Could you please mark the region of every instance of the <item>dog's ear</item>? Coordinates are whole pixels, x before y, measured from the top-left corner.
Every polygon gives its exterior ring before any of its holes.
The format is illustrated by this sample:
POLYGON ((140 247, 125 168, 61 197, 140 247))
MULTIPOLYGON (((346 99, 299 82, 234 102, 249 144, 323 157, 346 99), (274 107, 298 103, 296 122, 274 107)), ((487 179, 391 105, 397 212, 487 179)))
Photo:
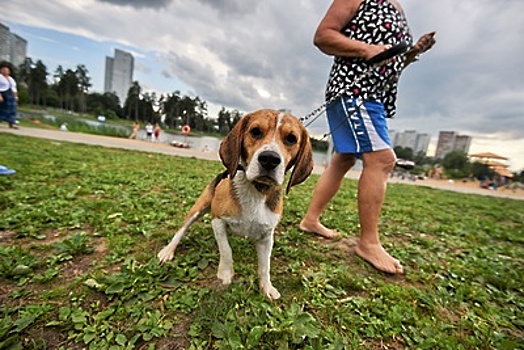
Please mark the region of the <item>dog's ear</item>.
POLYGON ((249 114, 240 119, 237 123, 220 144, 219 153, 222 162, 226 168, 231 177, 234 178, 238 169, 240 158, 242 154, 243 136, 247 123, 249 119, 249 114))
POLYGON ((294 160, 290 164, 293 168, 289 182, 286 189, 286 193, 288 193, 291 187, 301 183, 307 179, 311 173, 313 169, 313 159, 312 146, 310 141, 309 134, 305 128, 302 124, 300 124, 301 134, 301 138, 300 149, 294 160))

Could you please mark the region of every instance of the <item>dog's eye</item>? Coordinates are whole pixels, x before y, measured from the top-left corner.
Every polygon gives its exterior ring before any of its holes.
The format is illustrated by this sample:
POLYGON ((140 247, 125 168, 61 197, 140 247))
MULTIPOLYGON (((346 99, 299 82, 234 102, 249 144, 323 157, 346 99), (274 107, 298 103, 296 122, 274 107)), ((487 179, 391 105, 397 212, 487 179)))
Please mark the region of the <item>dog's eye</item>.
POLYGON ((288 145, 293 145, 297 143, 297 137, 293 134, 289 134, 285 137, 284 142, 288 145))
POLYGON ((263 134, 260 128, 256 127, 254 127, 254 128, 250 130, 250 133, 253 138, 258 139, 262 138, 263 134))

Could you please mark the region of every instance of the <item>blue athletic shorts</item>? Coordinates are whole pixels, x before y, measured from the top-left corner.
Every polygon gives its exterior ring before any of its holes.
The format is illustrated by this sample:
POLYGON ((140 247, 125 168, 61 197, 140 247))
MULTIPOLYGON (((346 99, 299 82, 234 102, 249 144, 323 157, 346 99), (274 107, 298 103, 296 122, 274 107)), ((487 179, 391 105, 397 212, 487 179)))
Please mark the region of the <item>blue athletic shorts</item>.
POLYGON ((385 111, 383 104, 376 101, 364 101, 344 96, 330 103, 326 111, 329 126, 336 153, 347 153, 354 154, 360 157, 360 154, 392 148, 389 137, 385 111))

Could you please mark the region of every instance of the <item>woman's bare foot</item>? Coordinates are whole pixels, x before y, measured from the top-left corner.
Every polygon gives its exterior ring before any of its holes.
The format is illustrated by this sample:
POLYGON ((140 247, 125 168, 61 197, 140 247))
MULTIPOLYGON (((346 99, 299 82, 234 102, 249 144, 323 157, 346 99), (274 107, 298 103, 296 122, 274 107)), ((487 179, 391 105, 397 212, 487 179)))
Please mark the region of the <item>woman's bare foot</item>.
POLYGON ((356 254, 366 261, 368 262, 378 270, 388 273, 393 274, 403 274, 404 270, 402 266, 399 261, 388 254, 380 244, 366 245, 359 243, 355 249, 356 254))
POLYGON ((318 221, 314 222, 310 222, 305 220, 304 218, 299 225, 300 230, 307 232, 316 234, 326 238, 331 239, 340 236, 340 233, 334 230, 329 229, 327 228, 319 222, 318 221))

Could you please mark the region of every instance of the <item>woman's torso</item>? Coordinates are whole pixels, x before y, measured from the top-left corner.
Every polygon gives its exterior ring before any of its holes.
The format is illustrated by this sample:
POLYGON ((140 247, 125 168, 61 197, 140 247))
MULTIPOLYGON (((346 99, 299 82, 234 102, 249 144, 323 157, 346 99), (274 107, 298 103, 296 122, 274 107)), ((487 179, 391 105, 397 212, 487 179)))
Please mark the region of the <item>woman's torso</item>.
MULTIPOLYGON (((388 117, 392 117, 395 113, 395 108, 398 78, 403 67, 403 55, 395 60, 378 68, 374 68, 362 58, 335 57, 326 90, 326 100, 330 101, 338 96, 344 94, 365 100, 373 100, 381 102, 384 106, 388 117), (365 73, 372 69, 370 73, 365 73)), ((379 45, 389 44, 393 45, 403 41, 412 44, 413 40, 404 14, 392 4, 385 0, 363 0, 354 18, 340 31, 349 38, 371 44, 379 45)))

